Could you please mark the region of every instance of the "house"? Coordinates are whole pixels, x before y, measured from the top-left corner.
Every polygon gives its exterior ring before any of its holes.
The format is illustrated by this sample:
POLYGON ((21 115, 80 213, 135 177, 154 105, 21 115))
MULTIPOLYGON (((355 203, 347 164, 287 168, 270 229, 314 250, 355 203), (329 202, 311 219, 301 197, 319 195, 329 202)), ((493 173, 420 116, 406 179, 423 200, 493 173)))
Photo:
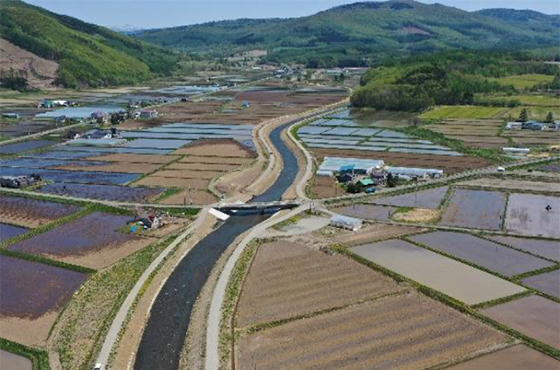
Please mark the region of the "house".
POLYGON ((505 127, 506 130, 520 130, 522 127, 522 123, 520 122, 508 122, 505 127))
POLYGON ((91 117, 95 122, 100 123, 106 123, 109 121, 109 117, 110 117, 108 113, 103 111, 98 111, 91 114, 91 117))
POLYGON ((249 108, 250 106, 250 102, 248 101, 243 101, 242 106, 245 108, 249 108))
POLYGON ((158 113, 156 110, 150 109, 145 109, 147 110, 143 110, 139 111, 137 117, 141 119, 147 119, 156 118, 158 117, 158 113))
POLYGON ((371 172, 370 177, 375 185, 382 185, 386 184, 387 180, 387 175, 385 172, 377 171, 373 171, 375 172, 371 172))
POLYGON ((340 183, 346 183, 353 182, 354 178, 353 177, 350 173, 343 173, 338 176, 337 179, 340 183))

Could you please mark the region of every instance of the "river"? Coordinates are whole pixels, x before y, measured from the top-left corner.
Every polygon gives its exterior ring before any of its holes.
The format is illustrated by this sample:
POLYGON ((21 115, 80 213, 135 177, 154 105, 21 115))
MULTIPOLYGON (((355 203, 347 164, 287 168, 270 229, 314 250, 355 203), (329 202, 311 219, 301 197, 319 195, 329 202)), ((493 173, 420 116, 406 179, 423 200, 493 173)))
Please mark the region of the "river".
MULTIPOLYGON (((197 244, 193 248, 178 265, 164 285, 157 297, 151 310, 151 314, 143 334, 134 365, 135 370, 177 370, 181 354, 190 322, 190 318, 196 299, 207 280, 215 264, 222 254, 237 236, 266 220, 271 214, 233 216, 197 244)), ((281 138, 281 132, 294 122, 289 122, 273 130, 270 135, 271 142, 276 147, 282 158, 284 165, 280 175, 273 185, 260 195, 254 198, 252 202, 267 202, 280 200, 285 191, 291 186, 295 179, 299 170, 298 160, 281 138)))

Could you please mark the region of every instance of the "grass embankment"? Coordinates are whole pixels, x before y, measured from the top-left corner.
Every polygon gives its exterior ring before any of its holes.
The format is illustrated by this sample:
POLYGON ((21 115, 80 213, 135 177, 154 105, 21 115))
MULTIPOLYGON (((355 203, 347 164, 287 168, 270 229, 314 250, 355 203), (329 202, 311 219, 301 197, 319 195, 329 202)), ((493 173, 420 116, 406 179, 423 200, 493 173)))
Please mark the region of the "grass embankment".
POLYGON ((95 355, 101 346, 106 333, 125 298, 143 272, 149 265, 168 245, 172 241, 171 237, 162 242, 153 244, 133 254, 111 266, 92 275, 83 285, 66 307, 59 317, 49 337, 49 344, 58 354, 63 368, 74 369, 87 369, 91 368, 95 355))

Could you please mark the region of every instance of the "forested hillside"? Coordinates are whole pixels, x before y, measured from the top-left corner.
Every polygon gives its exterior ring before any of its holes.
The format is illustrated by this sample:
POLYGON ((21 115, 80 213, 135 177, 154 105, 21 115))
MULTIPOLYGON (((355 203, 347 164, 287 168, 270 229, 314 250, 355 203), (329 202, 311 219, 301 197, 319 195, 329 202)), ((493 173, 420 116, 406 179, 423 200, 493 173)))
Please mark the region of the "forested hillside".
POLYGON ((543 47, 557 45, 560 34, 560 18, 535 12, 511 11, 501 9, 476 12, 470 12, 437 4, 430 5, 408 0, 394 0, 385 2, 363 2, 336 7, 307 17, 287 19, 244 19, 208 23, 197 25, 144 31, 137 34, 138 38, 162 45, 180 48, 194 52, 227 53, 251 49, 266 49, 269 53, 267 61, 304 63, 311 67, 356 66, 364 65, 388 56, 398 57, 425 52, 454 49, 512 49, 543 47))
POLYGON ((543 62, 528 53, 509 53, 457 51, 455 52, 445 52, 428 56, 415 56, 396 64, 392 62, 383 63, 370 69, 362 76, 361 85, 354 93, 351 100, 355 106, 390 110, 419 111, 434 105, 451 105, 466 104, 514 106, 519 104, 514 98, 508 99, 507 96, 513 96, 521 90, 560 89, 560 70, 557 65, 543 62), (520 85, 511 77, 536 75, 551 76, 544 82, 526 87, 520 85), (485 101, 476 97, 482 94, 490 94, 497 93, 504 97, 499 100, 485 101))
POLYGON ((0 0, 0 37, 23 49, 46 59, 56 61, 59 65, 56 83, 67 87, 88 86, 99 86, 135 83, 155 76, 168 74, 177 68, 178 54, 156 46, 120 34, 99 26, 83 22, 75 18, 55 14, 40 8, 26 4, 18 0, 0 0))

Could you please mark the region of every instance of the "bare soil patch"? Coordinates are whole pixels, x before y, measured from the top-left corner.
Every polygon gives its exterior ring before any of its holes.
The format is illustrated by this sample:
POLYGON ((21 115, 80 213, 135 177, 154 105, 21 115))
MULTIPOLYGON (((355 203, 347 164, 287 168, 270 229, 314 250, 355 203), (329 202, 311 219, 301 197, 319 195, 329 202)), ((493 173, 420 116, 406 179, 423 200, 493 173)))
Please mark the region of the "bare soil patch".
POLYGON ((135 181, 135 185, 153 187, 161 187, 168 188, 173 187, 182 188, 189 189, 187 188, 196 189, 207 189, 210 180, 200 179, 191 179, 175 178, 161 177, 153 175, 149 175, 136 182, 135 181))
POLYGON ((313 368, 322 369, 340 369, 345 366, 355 369, 378 369, 407 370, 428 368, 507 342, 507 337, 459 313, 415 293, 408 294, 374 301, 317 316, 309 319, 295 321, 273 328, 242 337, 238 346, 237 367, 245 369, 257 368, 262 369, 313 368))
POLYGON ((211 204, 218 201, 217 197, 207 191, 198 189, 194 189, 189 192, 188 190, 182 191, 171 196, 159 202, 160 204, 181 205, 190 205, 188 204, 201 205, 211 204))
POLYGON ((420 228, 415 227, 377 224, 365 226, 357 232, 343 231, 339 229, 329 228, 333 232, 326 235, 329 241, 335 244, 342 244, 348 246, 354 246, 370 242, 388 239, 421 232, 425 230, 420 228))
POLYGON ((42 346, 46 341, 50 331, 56 321, 59 311, 60 310, 48 312, 37 318, 23 318, 12 316, 0 316, 0 330, 3 338, 29 346, 42 346))
POLYGON ((482 370, 486 369, 490 370, 527 370, 531 369, 548 370, 558 370, 560 367, 560 363, 553 358, 545 355, 524 345, 516 345, 499 351, 491 353, 451 367, 447 370, 482 370))
POLYGON ((197 179, 211 179, 215 177, 219 176, 224 172, 218 171, 209 171, 187 170, 170 170, 164 169, 154 173, 153 176, 171 178, 197 179))
POLYGON ((173 163, 165 167, 165 169, 170 170, 186 170, 207 171, 211 171, 228 172, 234 170, 240 166, 236 164, 220 164, 198 163, 184 163, 178 162, 180 163, 173 163))
POLYGON ((531 296, 519 299, 496 306, 481 310, 481 313, 507 326, 556 348, 560 348, 560 304, 539 296, 531 296))
POLYGON ((12 197, 0 195, 0 214, 2 217, 2 222, 32 228, 37 227, 63 217, 68 216, 73 213, 77 212, 80 208, 79 206, 57 203, 46 201, 27 198, 12 197))
POLYGON ((110 154, 104 155, 85 158, 88 160, 97 161, 117 162, 134 163, 139 163, 144 164, 148 163, 153 164, 166 164, 172 161, 177 159, 177 157, 170 155, 166 156, 162 155, 153 155, 131 154, 110 154))
POLYGON ((193 142, 185 147, 176 150, 171 154, 180 155, 206 156, 221 157, 230 157, 251 158, 255 158, 255 153, 235 140, 229 139, 224 139, 222 140, 205 140, 193 142))
POLYGON ((237 312, 237 324, 242 327, 305 314, 311 312, 348 304, 361 300, 379 296, 400 290, 394 282, 380 274, 338 255, 331 255, 308 248, 304 245, 283 241, 264 244, 259 247, 244 286, 240 299, 237 312))
POLYGON ((437 210, 420 208, 416 208, 406 212, 399 212, 393 214, 392 219, 396 221, 411 222, 419 222, 424 223, 431 222, 435 220, 439 217, 440 212, 437 210))

